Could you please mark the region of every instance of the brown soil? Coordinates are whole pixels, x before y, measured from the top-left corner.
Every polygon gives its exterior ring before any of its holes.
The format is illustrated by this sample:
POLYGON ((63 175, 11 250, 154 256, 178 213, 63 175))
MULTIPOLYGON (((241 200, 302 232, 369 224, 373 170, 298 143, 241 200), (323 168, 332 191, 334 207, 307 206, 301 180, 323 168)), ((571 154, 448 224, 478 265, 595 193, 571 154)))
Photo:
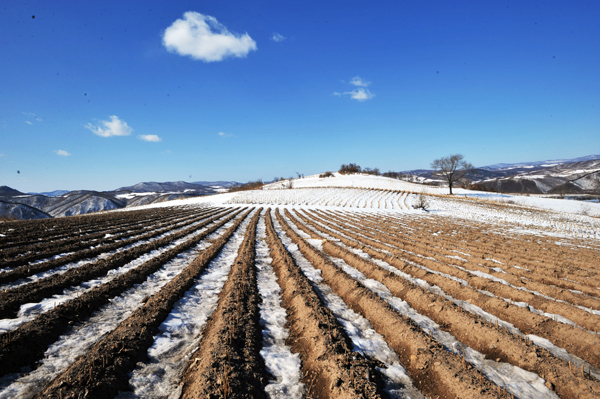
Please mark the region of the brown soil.
POLYGON ((151 228, 147 231, 137 235, 135 231, 130 233, 130 237, 124 237, 120 240, 116 240, 103 245, 90 248, 77 249, 77 246, 63 248, 61 253, 70 252, 75 252, 56 259, 51 259, 33 264, 28 264, 0 273, 0 284, 16 281, 34 274, 50 270, 72 262, 74 262, 93 257, 102 253, 121 248, 139 241, 151 239, 174 229, 182 228, 186 226, 213 215, 219 212, 219 210, 214 209, 205 211, 191 217, 187 217, 183 220, 178 220, 174 223, 170 222, 164 222, 151 228))
POLYGON ((192 360, 182 378, 183 384, 182 398, 267 398, 264 389, 268 378, 260 352, 262 341, 259 308, 260 296, 258 292, 254 263, 255 255, 256 229, 261 210, 252 219, 229 276, 220 295, 218 307, 208 321, 197 351, 192 354, 192 360))
POLYGON ((185 228, 180 231, 154 241, 116 253, 106 258, 71 269, 59 274, 55 274, 39 280, 0 292, 0 318, 15 317, 22 304, 37 302, 44 298, 61 292, 66 288, 75 286, 91 279, 106 275, 108 271, 118 268, 149 252, 170 244, 174 240, 185 236, 201 228, 209 225, 217 219, 221 218, 225 214, 218 214, 197 225, 185 228))
MULTIPOLYGON (((568 363, 553 356, 549 353, 522 339, 497 328, 460 308, 449 301, 408 282, 396 275, 383 269, 373 262, 364 259, 334 242, 324 241, 323 246, 324 253, 335 258, 340 258, 363 273, 368 278, 374 279, 386 285, 392 294, 404 300, 420 313, 430 318, 461 341, 492 359, 500 359, 542 376, 546 376, 555 385, 557 393, 563 398, 594 398, 600 390, 600 382, 581 375, 580 373, 573 373, 568 363)), ((303 222, 317 228, 309 219, 298 215, 303 222)))
POLYGON ((96 230, 81 232, 62 237, 47 239, 38 236, 38 242, 28 245, 15 247, 3 250, 0 261, 0 268, 15 267, 26 265, 30 262, 47 258, 67 252, 79 251, 113 243, 144 232, 172 224, 177 221, 195 217, 199 214, 190 214, 181 210, 168 217, 156 218, 152 220, 140 219, 138 214, 131 214, 120 223, 116 223, 112 226, 100 227, 96 230))
POLYGON ((355 311, 369 320, 376 331, 385 337, 386 341, 398 354, 402 362, 411 375, 416 387, 427 396, 442 398, 476 398, 497 397, 493 384, 483 378, 476 370, 465 364, 463 359, 449 352, 425 334, 409 320, 399 314, 371 291, 363 287, 355 280, 341 271, 323 254, 311 246, 288 226, 278 212, 278 219, 287 235, 298 245, 301 252, 313 265, 322 271, 322 276, 327 284, 355 311))
POLYGON ((40 315, 32 321, 25 324, 14 331, 0 335, 0 342, 4 343, 0 351, 0 375, 11 372, 16 372, 22 367, 31 365, 42 356, 47 347, 69 328, 70 324, 84 320, 110 299, 120 294, 130 287, 143 282, 146 278, 180 253, 192 247, 233 218, 242 211, 238 211, 220 222, 216 223, 203 233, 154 258, 106 283, 95 288, 70 301, 66 302, 47 312, 40 315))
MULTIPOLYGON (((478 292, 472 286, 466 286, 442 276, 430 273, 406 262, 409 261, 424 265, 431 269, 436 270, 438 264, 428 259, 408 254, 397 247, 387 243, 385 238, 380 235, 369 235, 370 228, 354 229, 345 225, 336 229, 343 231, 345 235, 352 236, 352 240, 340 238, 344 244, 362 250, 377 259, 383 260, 409 274, 422 279, 433 285, 437 285, 454 298, 467 301, 504 320, 513 324, 524 333, 537 335, 550 340, 559 346, 587 361, 597 367, 600 363, 600 337, 573 326, 564 324, 528 311, 527 309, 512 305, 498 298, 493 298, 478 292)), ((589 314, 589 318, 593 320, 596 316, 589 314)), ((466 276, 465 280, 470 281, 470 277, 466 276)), ((449 271, 447 267, 444 271, 449 271)))
POLYGON ((63 374, 50 383, 36 398, 106 398, 115 396, 119 390, 127 390, 130 371, 134 368, 137 362, 144 359, 148 349, 154 341, 152 337, 158 333, 158 328, 168 315, 176 301, 194 284, 197 277, 203 273, 211 260, 215 258, 231 237, 251 210, 249 210, 231 227, 208 248, 201 253, 189 266, 149 299, 129 317, 66 370, 63 374))
MULTIPOLYGON (((384 284, 392 293, 465 344, 494 360, 509 363, 539 375, 563 399, 600 397, 600 381, 524 339, 464 310, 435 292, 424 289, 377 265, 377 259, 443 290, 457 300, 466 301, 517 327, 523 333, 541 336, 596 367, 600 367, 600 335, 559 322, 504 301, 501 297, 527 302, 538 309, 564 316, 590 331, 600 330, 600 317, 576 307, 600 308, 600 272, 597 261, 600 247, 595 240, 519 232, 511 224, 468 221, 424 213, 296 210, 275 212, 283 231, 276 231, 269 211, 264 214, 273 267, 282 290, 282 306, 287 310, 288 345, 301 357, 303 378, 309 398, 357 398, 386 397, 378 362, 353 351, 349 336, 319 296, 320 291, 305 276, 281 241, 283 233, 290 237, 305 258, 320 271, 324 281, 349 307, 366 318, 398 355, 417 389, 429 398, 511 398, 458 356, 440 345, 414 323, 401 315, 370 289, 338 268, 343 260, 369 278, 384 284), (287 225, 286 219, 323 244, 321 253, 287 225), (480 271, 502 279, 514 287, 474 275, 480 271), (436 272, 465 280, 464 285, 436 272), (492 292, 496 298, 480 293, 478 289, 492 292), (531 294, 518 288, 540 292, 544 296, 531 294)), ((143 361, 162 323, 177 300, 192 286, 242 222, 244 208, 173 208, 111 213, 26 222, 7 222, 0 225, 0 267, 14 267, 0 274, 0 285, 143 240, 180 228, 180 232, 109 257, 17 289, 0 291, 0 317, 12 317, 22 304, 41 300, 104 273, 204 226, 208 231, 104 284, 37 317, 11 333, 0 335, 0 377, 36 365, 47 349, 62 334, 128 288, 143 281, 165 263, 235 218, 235 225, 206 249, 183 271, 137 309, 38 394, 37 398, 111 398, 120 390, 127 390, 130 373, 138 361, 143 361), (71 251, 75 253, 55 260, 49 257, 71 251)), ((254 262, 258 211, 249 226, 215 312, 209 319, 183 379, 184 397, 264 397, 268 377, 259 351, 262 345, 254 262)), ((389 200, 381 195, 373 200, 375 206, 389 200)), ((350 199, 340 197, 340 207, 350 199)))
POLYGON ((267 239, 273 260, 272 264, 282 290, 282 303, 288 314, 288 327, 290 331, 288 342, 293 352, 299 353, 302 360, 303 381, 307 388, 307 397, 318 398, 365 398, 377 397, 382 394, 375 381, 376 375, 373 363, 352 351, 352 345, 347 335, 328 308, 324 305, 307 278, 301 271, 283 245, 273 226, 270 212, 266 213, 266 225, 267 239))

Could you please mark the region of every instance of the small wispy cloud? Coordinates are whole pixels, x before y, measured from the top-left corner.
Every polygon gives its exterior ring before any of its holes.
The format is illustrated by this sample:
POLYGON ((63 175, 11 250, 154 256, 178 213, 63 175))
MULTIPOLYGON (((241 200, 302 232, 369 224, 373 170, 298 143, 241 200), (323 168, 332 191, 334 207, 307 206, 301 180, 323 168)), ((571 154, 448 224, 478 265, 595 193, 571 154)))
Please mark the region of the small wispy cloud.
POLYGON ((234 137, 234 135, 229 133, 221 132, 220 133, 219 131, 218 136, 226 138, 230 137, 234 137))
POLYGON ((286 37, 278 33, 273 33, 272 38, 270 38, 274 41, 279 43, 284 41, 285 39, 286 41, 286 37))
POLYGON ((36 113, 28 112, 23 112, 23 116, 24 114, 26 116, 28 120, 24 122, 30 125, 33 125, 33 121, 38 123, 43 121, 43 119, 35 114, 36 113))
POLYGON ((168 51, 206 62, 220 61, 229 57, 244 57, 251 51, 257 50, 256 42, 246 33, 240 35, 232 33, 223 25, 218 22, 216 18, 196 12, 189 11, 183 14, 183 19, 178 19, 165 30, 163 36, 163 44, 168 51))
POLYGON ((152 142, 159 142, 163 140, 157 135, 138 135, 137 138, 143 141, 152 142))
POLYGON ((91 131, 95 134, 102 137, 123 136, 127 136, 131 134, 133 130, 126 122, 120 119, 116 115, 112 115, 108 121, 100 121, 100 125, 95 125, 88 123, 85 127, 91 131))
POLYGON ((358 76, 354 76, 348 83, 354 86, 357 86, 358 88, 350 91, 340 92, 334 92, 333 95, 341 97, 342 96, 348 96, 352 99, 361 102, 372 99, 376 95, 365 87, 370 86, 371 82, 364 80, 358 76))
POLYGON ((359 77, 360 76, 356 76, 352 78, 349 83, 355 86, 366 87, 372 83, 367 81, 366 81, 359 77))
POLYGON ((64 157, 71 156, 71 155, 68 151, 60 149, 54 151, 58 156, 62 156, 64 157))

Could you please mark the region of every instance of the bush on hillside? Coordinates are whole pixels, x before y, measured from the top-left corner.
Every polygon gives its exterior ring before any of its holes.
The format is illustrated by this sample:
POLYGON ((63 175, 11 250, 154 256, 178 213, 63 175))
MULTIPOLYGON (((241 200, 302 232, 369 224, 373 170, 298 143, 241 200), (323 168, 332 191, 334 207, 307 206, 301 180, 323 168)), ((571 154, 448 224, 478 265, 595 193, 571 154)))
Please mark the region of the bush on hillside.
POLYGON ((237 184, 231 187, 230 186, 229 192, 233 192, 251 190, 256 190, 261 189, 264 184, 261 179, 242 184, 237 184))
POLYGON ((352 174, 361 173, 362 170, 360 166, 356 164, 352 163, 351 163, 347 165, 343 163, 338 172, 342 174, 352 174))

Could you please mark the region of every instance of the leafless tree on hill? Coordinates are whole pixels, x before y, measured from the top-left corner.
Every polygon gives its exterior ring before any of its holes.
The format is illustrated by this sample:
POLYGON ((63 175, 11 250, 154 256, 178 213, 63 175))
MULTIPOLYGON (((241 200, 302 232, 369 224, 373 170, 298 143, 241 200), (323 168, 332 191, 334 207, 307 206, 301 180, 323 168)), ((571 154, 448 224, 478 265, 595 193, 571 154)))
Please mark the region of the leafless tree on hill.
POLYGON ((464 156, 461 154, 455 154, 449 156, 440 158, 435 160, 431 163, 431 166, 434 170, 434 175, 441 176, 445 179, 448 184, 449 190, 449 194, 453 195, 452 188, 454 184, 464 178, 464 177, 470 170, 474 168, 472 164, 464 160, 464 156))

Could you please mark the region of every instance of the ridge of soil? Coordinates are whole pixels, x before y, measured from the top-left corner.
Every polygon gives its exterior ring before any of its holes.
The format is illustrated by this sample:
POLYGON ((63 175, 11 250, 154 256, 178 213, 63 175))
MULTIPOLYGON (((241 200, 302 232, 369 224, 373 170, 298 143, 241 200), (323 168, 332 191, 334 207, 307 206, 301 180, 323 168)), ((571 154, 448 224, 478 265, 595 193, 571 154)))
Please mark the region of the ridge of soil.
POLYGON ((240 210, 211 227, 205 232, 156 257, 100 286, 96 287, 78 297, 68 301, 24 324, 12 332, 1 334, 0 341, 4 343, 0 350, 0 376, 12 372, 18 372, 22 367, 31 365, 42 356, 48 346, 53 342, 73 324, 88 317, 110 299, 120 294, 133 285, 145 281, 148 276, 162 267, 165 263, 174 258, 180 253, 190 248, 232 219, 243 210, 240 210))
POLYGON ((370 398, 384 396, 376 381, 375 364, 352 350, 352 344, 349 338, 332 313, 323 303, 306 277, 297 265, 278 237, 273 225, 270 209, 265 218, 267 241, 271 252, 272 264, 282 290, 282 306, 286 309, 288 316, 287 327, 290 333, 287 341, 294 353, 299 353, 302 360, 303 381, 307 388, 307 397, 318 398, 370 398))
POLYGON ((257 286, 257 271, 254 264, 255 256, 256 230, 262 208, 253 217, 247 229, 246 233, 228 277, 220 294, 220 299, 217 308, 208 320, 199 343, 199 347, 192 355, 192 360, 182 377, 183 389, 181 399, 202 398, 266 398, 265 387, 268 378, 264 362, 260 354, 262 342, 259 307, 260 297, 257 286))
POLYGON ((208 248, 203 251, 180 273, 136 310, 114 330, 97 343, 84 355, 80 357, 69 368, 37 394, 34 398, 59 398, 63 399, 84 397, 101 399, 115 396, 119 390, 128 390, 129 373, 135 366, 137 362, 146 358, 148 349, 153 343, 159 327, 169 314, 173 306, 195 282, 196 278, 204 272, 211 260, 215 258, 251 211, 251 208, 208 248))

